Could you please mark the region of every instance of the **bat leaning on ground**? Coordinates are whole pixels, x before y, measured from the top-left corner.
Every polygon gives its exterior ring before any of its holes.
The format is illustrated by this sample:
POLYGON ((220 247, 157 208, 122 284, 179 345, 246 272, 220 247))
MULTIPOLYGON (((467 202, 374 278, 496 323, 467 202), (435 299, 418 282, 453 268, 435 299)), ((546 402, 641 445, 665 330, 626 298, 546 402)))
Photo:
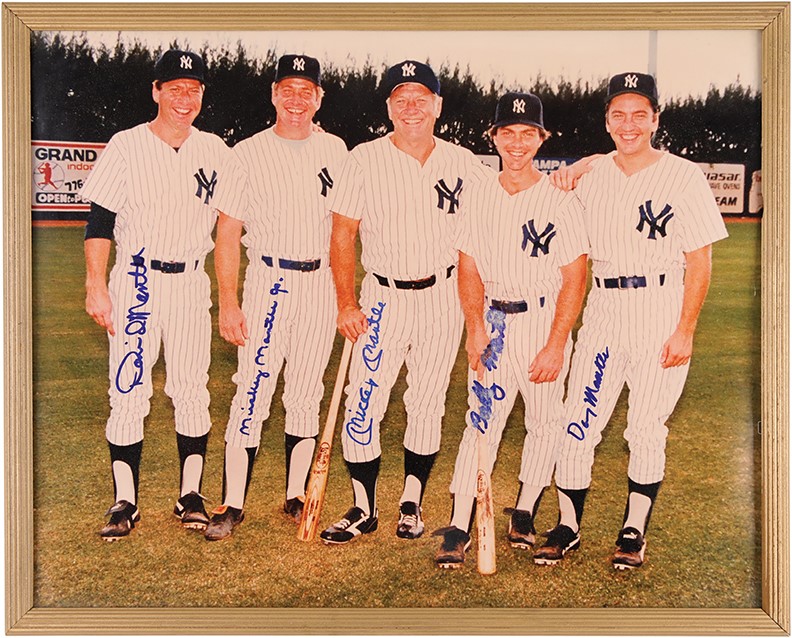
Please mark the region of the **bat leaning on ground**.
POLYGON ((484 575, 494 574, 496 570, 496 563, 493 497, 489 472, 489 454, 488 443, 485 436, 480 431, 477 436, 478 468, 476 486, 477 491, 476 498, 477 546, 477 566, 478 572, 484 575))
POLYGON ((353 342, 345 339, 344 346, 325 425, 312 468, 306 493, 306 500, 297 535, 300 541, 311 541, 315 538, 325 495, 334 433, 348 366, 351 358, 353 342))

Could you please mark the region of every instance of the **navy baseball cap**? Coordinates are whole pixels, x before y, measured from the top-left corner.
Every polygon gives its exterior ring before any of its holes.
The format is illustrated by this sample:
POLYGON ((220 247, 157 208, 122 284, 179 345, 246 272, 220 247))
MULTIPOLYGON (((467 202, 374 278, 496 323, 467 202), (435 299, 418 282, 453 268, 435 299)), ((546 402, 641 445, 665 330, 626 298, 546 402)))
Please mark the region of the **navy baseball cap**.
POLYGON ((523 124, 533 126, 546 131, 543 120, 543 107, 540 98, 531 93, 510 92, 503 95, 498 101, 495 114, 495 121, 492 126, 493 131, 500 127, 515 124, 523 124))
POLYGON ((627 93, 633 93, 641 95, 649 99, 653 107, 658 107, 658 93, 655 78, 651 75, 633 72, 619 74, 612 77, 609 82, 606 100, 606 106, 616 96, 627 93))
POLYGON ((423 85, 432 92, 438 95, 440 94, 440 82, 432 69, 427 65, 414 60, 406 60, 389 68, 384 77, 383 84, 386 94, 390 95, 396 87, 402 84, 409 83, 417 83, 423 85))
POLYGON ((166 82, 184 78, 196 80, 206 85, 205 74, 205 66, 202 58, 193 52, 172 49, 165 52, 155 64, 154 77, 155 81, 166 82))
POLYGON ((294 77, 304 78, 321 87, 321 80, 320 65, 318 59, 303 55, 288 54, 280 57, 276 70, 275 79, 275 83, 279 82, 285 78, 294 77))

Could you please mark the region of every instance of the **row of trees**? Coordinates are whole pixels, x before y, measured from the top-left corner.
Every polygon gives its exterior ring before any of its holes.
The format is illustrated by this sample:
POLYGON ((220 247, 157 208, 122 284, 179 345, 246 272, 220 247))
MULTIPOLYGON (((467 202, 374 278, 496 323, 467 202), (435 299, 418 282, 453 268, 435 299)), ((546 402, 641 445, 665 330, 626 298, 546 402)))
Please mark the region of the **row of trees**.
MULTIPOLYGON (((34 138, 68 141, 106 141, 116 132, 152 118, 156 113, 150 90, 153 67, 162 50, 150 50, 138 42, 128 45, 120 40, 114 48, 92 46, 84 36, 67 39, 58 34, 32 33, 32 125, 34 138)), ((440 137, 465 146, 477 153, 493 153, 486 135, 499 95, 508 90, 529 90, 543 99, 546 125, 554 134, 542 147, 542 156, 576 157, 613 148, 603 122, 607 77, 595 85, 564 80, 552 84, 541 76, 522 87, 506 86, 492 82, 483 87, 468 69, 444 66, 436 70, 440 76, 444 105, 437 131, 440 137)), ((661 147, 695 161, 746 163, 748 176, 761 165, 761 94, 735 84, 723 91, 712 88, 704 98, 693 97, 664 104, 656 143, 661 147)), ((262 60, 250 57, 241 42, 235 49, 201 50, 207 62, 208 88, 197 126, 220 135, 231 145, 273 124, 275 115, 269 96, 278 55, 271 49, 262 60)), ((324 129, 340 136, 351 147, 384 134, 390 128, 380 82, 385 69, 367 64, 361 68, 343 68, 323 62, 324 105, 317 117, 324 129)))

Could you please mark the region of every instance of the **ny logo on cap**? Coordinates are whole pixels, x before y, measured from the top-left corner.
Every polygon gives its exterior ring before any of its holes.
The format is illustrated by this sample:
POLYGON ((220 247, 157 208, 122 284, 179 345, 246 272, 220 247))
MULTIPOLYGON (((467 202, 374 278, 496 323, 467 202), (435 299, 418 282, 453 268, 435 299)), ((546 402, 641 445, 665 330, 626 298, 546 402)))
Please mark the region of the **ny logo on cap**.
POLYGON ((193 61, 191 57, 187 55, 182 55, 180 58, 180 65, 182 69, 192 69, 192 63, 193 61))
POLYGON ((524 99, 516 99, 513 103, 513 113, 525 113, 525 107, 526 105, 524 99))
POLYGON ((638 78, 636 75, 633 74, 625 76, 625 88, 637 88, 638 78))
POLYGON ((411 63, 405 63, 401 68, 403 77, 415 76, 416 66, 411 63))
POLYGON ((295 70, 304 71, 305 69, 305 62, 304 58, 299 57, 294 59, 293 65, 293 69, 295 70))

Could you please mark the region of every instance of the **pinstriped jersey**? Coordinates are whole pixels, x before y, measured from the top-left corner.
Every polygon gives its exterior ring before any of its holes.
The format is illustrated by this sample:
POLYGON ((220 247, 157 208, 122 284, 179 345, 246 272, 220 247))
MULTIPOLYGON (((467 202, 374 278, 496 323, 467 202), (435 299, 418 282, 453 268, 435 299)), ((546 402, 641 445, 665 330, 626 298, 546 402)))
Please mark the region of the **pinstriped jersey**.
POLYGON ((503 300, 521 300, 536 294, 555 296, 561 288, 562 282, 560 267, 570 263, 589 250, 582 207, 574 193, 566 193, 554 187, 545 174, 530 188, 511 195, 500 184, 497 175, 493 174, 476 183, 466 206, 456 247, 474 259, 489 298, 503 300))
POLYGON ((219 188, 215 203, 218 209, 230 216, 244 222, 246 232, 242 239, 249 252, 298 260, 311 260, 319 258, 328 264, 330 236, 332 220, 328 206, 328 198, 334 187, 336 173, 348 153, 345 143, 339 137, 326 133, 313 133, 305 140, 290 140, 277 136, 272 127, 236 144, 234 151, 235 177, 219 188))
POLYGON ((605 277, 641 275, 681 270, 685 263, 684 253, 696 250, 726 237, 728 233, 709 186, 700 168, 687 160, 665 152, 655 163, 628 177, 616 166, 614 151, 595 162, 591 172, 582 177, 575 192, 586 209, 585 222, 589 237, 594 275, 605 277))
POLYGON ((178 152, 149 130, 145 123, 113 135, 81 191, 81 197, 116 213, 114 236, 120 252, 135 254, 142 246, 152 258, 171 261, 187 261, 205 256, 213 247, 211 235, 216 219, 213 198, 216 186, 227 170, 231 151, 218 136, 193 128, 178 152))
POLYGON ((435 147, 423 166, 414 158, 396 147, 388 135, 371 142, 361 144, 352 151, 343 166, 329 206, 333 212, 361 221, 359 229, 362 245, 362 263, 366 271, 397 279, 414 280, 445 271, 448 266, 457 263, 457 253, 454 246, 459 216, 469 194, 471 179, 489 170, 470 151, 435 137, 435 147))

